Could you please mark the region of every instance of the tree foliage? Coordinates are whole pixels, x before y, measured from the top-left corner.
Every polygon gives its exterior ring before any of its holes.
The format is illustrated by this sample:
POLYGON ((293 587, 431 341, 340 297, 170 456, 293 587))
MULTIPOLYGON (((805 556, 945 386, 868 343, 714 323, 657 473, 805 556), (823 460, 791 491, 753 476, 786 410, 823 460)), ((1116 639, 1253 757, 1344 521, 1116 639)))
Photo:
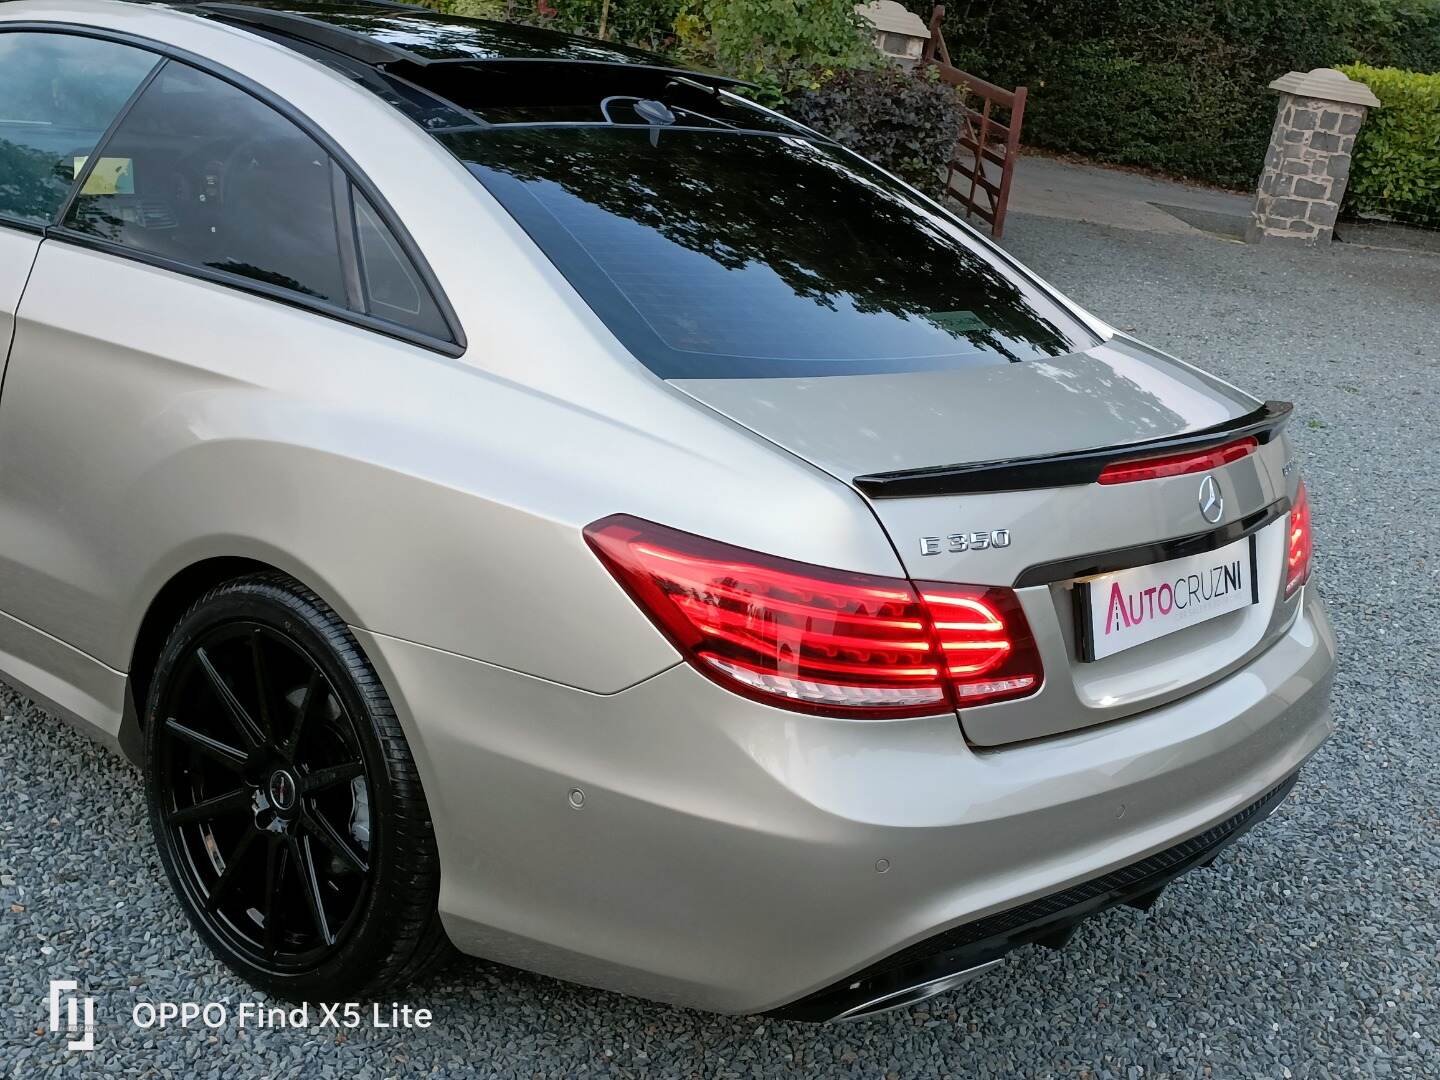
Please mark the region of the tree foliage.
POLYGON ((789 93, 817 86, 830 71, 873 64, 874 50, 866 39, 852 0, 691 0, 676 19, 681 39, 692 51, 711 55, 720 70, 758 84, 760 98, 776 105, 789 93))
POLYGON ((711 68, 758 84, 757 97, 776 105, 790 92, 818 85, 829 71, 873 63, 873 52, 851 0, 608 0, 454 0, 425 0, 432 8, 453 14, 487 18, 507 18, 592 37, 600 36, 603 15, 605 38, 666 54, 683 63, 711 68))

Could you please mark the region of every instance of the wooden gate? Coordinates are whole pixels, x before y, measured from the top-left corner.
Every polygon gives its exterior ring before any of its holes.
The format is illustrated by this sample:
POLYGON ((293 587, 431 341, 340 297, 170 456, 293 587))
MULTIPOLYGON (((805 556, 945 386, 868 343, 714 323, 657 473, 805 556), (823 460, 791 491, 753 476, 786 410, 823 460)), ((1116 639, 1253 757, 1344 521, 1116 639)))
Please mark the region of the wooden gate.
POLYGON ((942 81, 963 89, 964 99, 960 128, 947 165, 946 194, 960 202, 967 217, 977 217, 989 224, 994 239, 1002 236, 1015 161, 1019 152, 1021 130, 1027 94, 1026 86, 1007 90, 953 67, 941 28, 946 8, 937 4, 932 13, 929 38, 921 63, 934 65, 942 81))

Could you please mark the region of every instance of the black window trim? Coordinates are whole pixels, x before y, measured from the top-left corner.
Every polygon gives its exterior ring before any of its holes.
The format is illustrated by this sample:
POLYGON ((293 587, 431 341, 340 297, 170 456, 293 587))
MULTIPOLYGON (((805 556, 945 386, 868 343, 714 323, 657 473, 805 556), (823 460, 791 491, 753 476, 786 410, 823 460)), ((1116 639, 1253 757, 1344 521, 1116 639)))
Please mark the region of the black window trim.
POLYGON ((43 238, 46 230, 46 226, 12 217, 0 212, 0 227, 39 236, 43 238))
MULTIPOLYGON (((182 63, 233 86, 279 113, 319 144, 350 183, 367 198, 393 234, 424 283, 451 334, 451 339, 437 338, 341 305, 307 296, 221 270, 184 263, 74 231, 57 224, 36 227, 0 215, 0 225, 15 226, 57 241, 117 256, 277 301, 456 358, 466 352, 468 343, 455 311, 429 264, 388 201, 339 143, 300 110, 248 77, 184 49, 135 34, 80 24, 34 21, 0 22, 0 33, 21 32, 56 33, 115 42, 155 53, 160 60, 114 119, 95 149, 100 150, 132 109, 142 92, 170 60, 182 63)), ((94 150, 61 210, 67 213, 99 154, 94 150)), ((358 266, 348 265, 343 229, 337 228, 347 289, 351 272, 358 274, 358 266)))

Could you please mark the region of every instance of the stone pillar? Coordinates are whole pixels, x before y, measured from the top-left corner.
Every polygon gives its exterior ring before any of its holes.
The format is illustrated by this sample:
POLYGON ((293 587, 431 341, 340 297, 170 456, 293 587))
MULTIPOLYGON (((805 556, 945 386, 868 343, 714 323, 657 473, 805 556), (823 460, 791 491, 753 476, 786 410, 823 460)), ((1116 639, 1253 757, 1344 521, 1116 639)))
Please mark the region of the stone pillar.
POLYGON ((1274 239, 1298 240, 1313 245, 1330 243, 1348 178, 1354 141, 1368 110, 1381 104, 1366 85, 1349 80, 1342 72, 1320 67, 1307 73, 1292 72, 1272 82, 1269 88, 1280 91, 1279 105, 1246 236, 1249 242, 1274 239))

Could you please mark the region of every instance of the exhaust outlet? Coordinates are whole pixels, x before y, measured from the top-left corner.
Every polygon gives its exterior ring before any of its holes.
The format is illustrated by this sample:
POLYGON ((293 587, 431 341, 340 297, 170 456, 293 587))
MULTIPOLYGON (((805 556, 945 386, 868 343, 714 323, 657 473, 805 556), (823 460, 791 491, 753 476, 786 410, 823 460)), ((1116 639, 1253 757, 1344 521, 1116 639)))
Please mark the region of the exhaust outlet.
POLYGON ((956 972, 884 994, 856 1005, 831 1018, 831 1022, 847 1022, 865 1019, 914 1004, 938 995, 973 980, 1001 963, 1000 958, 956 972))

